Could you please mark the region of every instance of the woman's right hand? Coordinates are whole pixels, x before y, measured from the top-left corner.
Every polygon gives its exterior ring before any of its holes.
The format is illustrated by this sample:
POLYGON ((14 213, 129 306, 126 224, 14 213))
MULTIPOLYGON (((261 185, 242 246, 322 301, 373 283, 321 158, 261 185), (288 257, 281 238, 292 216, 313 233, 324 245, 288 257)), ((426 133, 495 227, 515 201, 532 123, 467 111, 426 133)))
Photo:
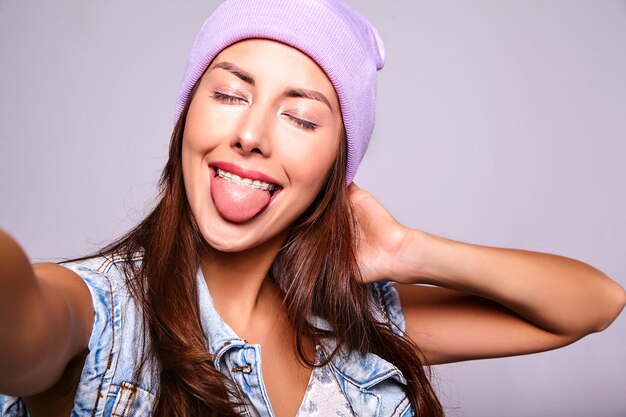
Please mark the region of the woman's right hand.
POLYGON ((41 264, 31 265, 27 256, 16 241, 7 233, 0 228, 0 392, 15 396, 27 396, 36 394, 50 388, 58 381, 69 361, 87 347, 93 321, 93 307, 89 291, 80 277, 68 269, 56 264, 41 264))

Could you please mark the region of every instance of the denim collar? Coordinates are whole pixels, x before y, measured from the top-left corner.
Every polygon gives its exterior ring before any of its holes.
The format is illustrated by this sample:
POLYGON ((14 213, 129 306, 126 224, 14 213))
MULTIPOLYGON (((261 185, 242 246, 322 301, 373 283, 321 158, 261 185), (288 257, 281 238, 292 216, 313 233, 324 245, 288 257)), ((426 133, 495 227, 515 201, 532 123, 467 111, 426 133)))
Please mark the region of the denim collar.
MULTIPOLYGON (((399 369, 393 364, 373 353, 366 353, 364 354, 341 347, 331 361, 333 367, 347 379, 361 388, 368 389, 388 378, 392 378, 401 383, 406 385, 407 381, 399 369)), ((326 356, 335 350, 337 345, 335 340, 330 338, 326 338, 322 340, 322 350, 326 356)), ((325 319, 318 317, 314 317, 311 321, 318 329, 325 330, 330 330, 330 327, 325 319)))
MULTIPOLYGON (((406 385, 407 381, 396 366, 375 354, 371 353, 362 354, 358 352, 350 351, 341 347, 331 361, 332 366, 347 379, 361 388, 367 389, 391 377, 401 383, 406 385)), ((205 341, 209 350, 214 356, 215 366, 219 368, 220 358, 230 349, 247 345, 246 341, 239 337, 217 312, 201 269, 199 269, 197 275, 197 282, 201 321, 205 337, 205 341)), ((336 340, 327 338, 322 340, 321 347, 324 355, 328 355, 336 349, 336 340)), ((317 328, 329 330, 329 325, 323 318, 315 317, 310 320, 317 328)))
POLYGON ((199 268, 197 274, 197 281, 198 295, 201 323, 205 338, 205 342, 210 353, 214 355, 214 360, 215 366, 219 369, 220 359, 226 351, 234 347, 246 345, 246 341, 240 338, 222 318, 216 310, 201 268, 199 268))

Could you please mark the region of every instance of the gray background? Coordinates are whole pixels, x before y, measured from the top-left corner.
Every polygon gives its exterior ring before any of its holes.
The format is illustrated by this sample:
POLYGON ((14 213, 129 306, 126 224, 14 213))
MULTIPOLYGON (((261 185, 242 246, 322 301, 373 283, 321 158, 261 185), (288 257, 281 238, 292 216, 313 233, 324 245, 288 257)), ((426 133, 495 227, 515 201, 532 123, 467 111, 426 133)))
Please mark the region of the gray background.
MULTIPOLYGON (((377 128, 356 182, 375 194, 400 222, 440 235, 469 242, 559 253, 590 263, 626 285, 626 221, 626 2, 617 0, 415 1, 350 1, 377 26, 387 45, 387 65, 380 75, 377 128)), ((34 260, 78 256, 115 238, 141 218, 154 198, 155 184, 166 155, 176 97, 193 37, 217 1, 70 1, 0 0, 0 224, 16 237, 34 260)), ((530 356, 457 364, 435 367, 435 383, 450 416, 626 416, 626 314, 622 314, 609 330, 557 351, 530 356)))

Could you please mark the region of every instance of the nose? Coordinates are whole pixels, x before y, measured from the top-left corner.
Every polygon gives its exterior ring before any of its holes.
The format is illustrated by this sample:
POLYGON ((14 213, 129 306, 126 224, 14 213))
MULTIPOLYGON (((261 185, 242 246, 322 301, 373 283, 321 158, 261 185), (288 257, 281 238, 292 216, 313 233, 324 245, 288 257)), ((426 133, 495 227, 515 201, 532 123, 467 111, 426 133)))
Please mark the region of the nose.
POLYGON ((271 118, 269 113, 269 109, 264 108, 259 102, 251 105, 242 117, 241 123, 238 131, 233 137, 231 145, 236 151, 242 154, 258 154, 268 157, 271 153, 270 141, 268 135, 271 118))

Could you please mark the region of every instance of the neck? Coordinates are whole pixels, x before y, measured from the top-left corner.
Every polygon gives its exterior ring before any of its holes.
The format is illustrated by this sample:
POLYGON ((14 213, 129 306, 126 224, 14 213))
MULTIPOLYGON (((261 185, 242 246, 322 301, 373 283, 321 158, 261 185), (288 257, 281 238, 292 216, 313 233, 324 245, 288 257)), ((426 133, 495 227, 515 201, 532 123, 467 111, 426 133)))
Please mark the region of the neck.
POLYGON ((269 270, 279 250, 285 239, 286 234, 282 234, 256 247, 239 252, 221 252, 211 248, 202 264, 203 273, 217 311, 236 333, 243 337, 253 328, 257 326, 259 318, 266 321, 268 314, 278 312, 280 302, 275 284, 269 279, 269 270))

